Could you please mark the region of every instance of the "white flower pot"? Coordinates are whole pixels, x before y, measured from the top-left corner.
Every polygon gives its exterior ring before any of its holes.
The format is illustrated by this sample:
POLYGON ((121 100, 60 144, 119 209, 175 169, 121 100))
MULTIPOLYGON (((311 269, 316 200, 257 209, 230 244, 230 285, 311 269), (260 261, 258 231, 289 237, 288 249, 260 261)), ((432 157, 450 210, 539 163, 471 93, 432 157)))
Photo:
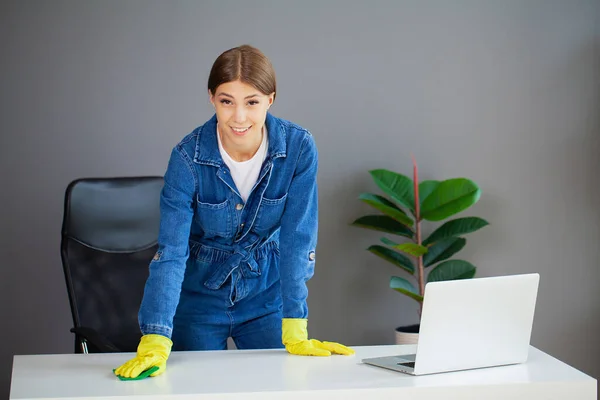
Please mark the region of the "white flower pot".
POLYGON ((418 343, 418 337, 419 325, 417 324, 415 325, 407 326, 403 326, 396 328, 395 333, 395 343, 399 345, 409 345, 418 343))

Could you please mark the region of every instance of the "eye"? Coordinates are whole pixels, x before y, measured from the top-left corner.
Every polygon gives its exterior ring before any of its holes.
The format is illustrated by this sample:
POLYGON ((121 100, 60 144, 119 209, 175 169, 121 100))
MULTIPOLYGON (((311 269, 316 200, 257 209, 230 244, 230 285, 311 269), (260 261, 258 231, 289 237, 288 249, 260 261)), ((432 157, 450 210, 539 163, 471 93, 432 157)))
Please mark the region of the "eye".
POLYGON ((221 103, 225 105, 230 105, 231 103, 231 101, 227 99, 221 99, 220 102, 221 103))
POLYGON ((259 104, 259 101, 255 100, 251 100, 247 103, 252 106, 255 105, 259 104))

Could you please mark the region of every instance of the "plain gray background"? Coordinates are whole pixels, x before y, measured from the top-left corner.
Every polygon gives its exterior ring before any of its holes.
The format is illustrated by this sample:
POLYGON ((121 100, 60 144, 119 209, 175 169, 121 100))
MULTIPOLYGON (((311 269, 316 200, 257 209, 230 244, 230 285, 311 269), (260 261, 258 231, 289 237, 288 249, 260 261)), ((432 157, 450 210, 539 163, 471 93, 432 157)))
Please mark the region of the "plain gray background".
POLYGON ((314 133, 320 152, 320 233, 316 275, 310 283, 310 336, 352 345, 391 344, 395 326, 417 322, 416 304, 388 288, 388 277, 400 271, 364 250, 379 239, 380 234, 347 226, 353 219, 371 210, 356 199, 360 192, 377 190, 366 171, 380 167, 411 174, 411 152, 417 158, 423 180, 465 176, 477 181, 484 192, 478 204, 466 213, 486 218, 492 225, 470 236, 461 256, 477 265, 479 277, 539 271, 541 280, 532 344, 595 377, 600 376, 599 208, 600 60, 600 1, 479 1, 162 1, 154 0, 42 1, 12 0, 0 4, 0 125, 1 135, 0 246, 0 396, 8 395, 13 354, 72 352, 71 318, 59 253, 60 230, 64 190, 70 181, 79 177, 163 174, 172 147, 185 135, 212 115, 205 89, 211 63, 224 50, 247 42, 261 48, 271 59, 278 74, 278 96, 272 113, 303 125, 314 133))

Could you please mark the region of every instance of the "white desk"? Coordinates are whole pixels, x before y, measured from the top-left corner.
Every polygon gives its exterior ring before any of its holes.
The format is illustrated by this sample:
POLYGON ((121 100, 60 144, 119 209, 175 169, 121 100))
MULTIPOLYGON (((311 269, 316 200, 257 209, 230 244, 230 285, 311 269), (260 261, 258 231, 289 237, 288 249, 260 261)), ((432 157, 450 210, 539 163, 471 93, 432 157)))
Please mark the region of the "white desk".
POLYGON ((121 381, 112 374, 113 369, 133 356, 127 353, 109 354, 26 355, 14 357, 10 399, 90 399, 99 400, 132 399, 256 399, 347 400, 354 399, 401 400, 458 399, 462 400, 551 399, 596 399, 596 380, 531 346, 529 361, 525 364, 415 377, 360 363, 362 358, 415 352, 413 346, 355 346, 356 356, 308 357, 289 355, 283 350, 196 352, 173 352, 166 372, 160 376, 138 381, 121 381))

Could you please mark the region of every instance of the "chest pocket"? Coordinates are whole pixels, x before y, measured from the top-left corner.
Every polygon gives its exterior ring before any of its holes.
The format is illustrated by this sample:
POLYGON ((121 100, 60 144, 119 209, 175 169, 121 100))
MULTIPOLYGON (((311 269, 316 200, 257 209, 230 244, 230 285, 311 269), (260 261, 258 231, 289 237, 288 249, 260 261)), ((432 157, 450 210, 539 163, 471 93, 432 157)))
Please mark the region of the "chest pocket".
POLYGON ((205 233, 209 236, 231 237, 233 235, 232 224, 232 216, 231 205, 229 200, 219 203, 210 203, 202 202, 197 199, 196 206, 197 211, 195 216, 196 221, 205 233))
POLYGON ((286 203, 287 193, 283 197, 276 199, 271 199, 263 197, 256 219, 254 226, 257 231, 265 231, 273 228, 279 225, 286 203))

